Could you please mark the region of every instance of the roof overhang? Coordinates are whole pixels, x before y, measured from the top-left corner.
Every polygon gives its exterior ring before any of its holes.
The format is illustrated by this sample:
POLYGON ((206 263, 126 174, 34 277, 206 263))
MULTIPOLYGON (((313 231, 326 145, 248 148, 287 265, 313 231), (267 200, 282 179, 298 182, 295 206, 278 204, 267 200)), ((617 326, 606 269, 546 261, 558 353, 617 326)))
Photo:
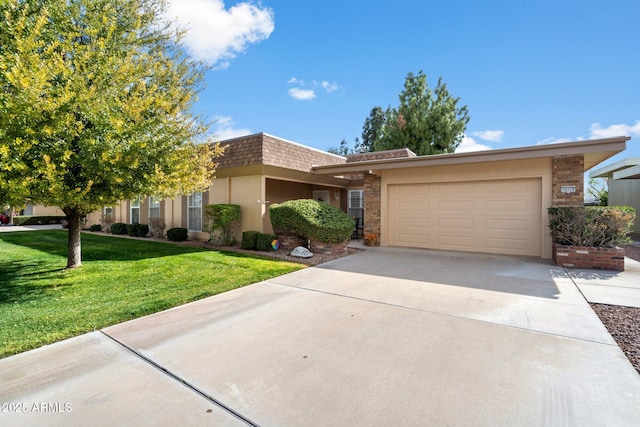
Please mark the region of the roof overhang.
POLYGON ((638 165, 621 170, 613 173, 613 177, 615 180, 626 179, 640 179, 640 162, 638 165))
POLYGON ((614 176, 616 172, 639 165, 640 165, 640 158, 628 158, 623 160, 622 160, 603 167, 597 169, 591 172, 589 175, 590 178, 606 178, 614 176))
POLYGON ((393 169, 489 162, 564 156, 584 154, 584 172, 626 149, 626 143, 631 137, 622 136, 610 138, 584 141, 558 143, 505 149, 501 149, 463 153, 443 154, 404 158, 374 160, 324 166, 313 166, 312 173, 337 176, 393 169))

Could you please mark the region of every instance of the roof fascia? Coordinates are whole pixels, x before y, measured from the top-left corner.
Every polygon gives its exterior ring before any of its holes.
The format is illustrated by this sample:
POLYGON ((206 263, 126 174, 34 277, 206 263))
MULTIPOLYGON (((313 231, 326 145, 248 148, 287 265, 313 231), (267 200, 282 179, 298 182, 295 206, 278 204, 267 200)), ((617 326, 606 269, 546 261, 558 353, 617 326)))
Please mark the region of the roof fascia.
POLYGON ((391 169, 473 163, 502 161, 583 154, 600 152, 611 153, 605 159, 622 151, 626 148, 626 142, 630 137, 622 136, 613 138, 532 146, 465 153, 444 154, 395 159, 386 159, 347 163, 339 165, 319 166, 313 166, 312 171, 319 174, 331 174, 335 175, 391 169))
POLYGON ((635 179, 640 179, 640 164, 633 167, 629 167, 627 168, 613 173, 614 180, 635 179))
POLYGON ((589 177, 592 178, 607 178, 613 176, 614 173, 630 167, 640 165, 640 158, 628 158, 600 168, 590 172, 589 177))

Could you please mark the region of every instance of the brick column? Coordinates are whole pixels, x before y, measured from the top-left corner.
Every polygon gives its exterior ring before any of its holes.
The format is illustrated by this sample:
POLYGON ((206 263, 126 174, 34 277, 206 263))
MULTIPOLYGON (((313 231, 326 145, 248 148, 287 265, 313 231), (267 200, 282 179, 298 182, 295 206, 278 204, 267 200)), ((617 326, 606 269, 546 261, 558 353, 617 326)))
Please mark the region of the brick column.
POLYGON ((552 206, 583 206, 584 202, 584 157, 581 153, 580 155, 564 156, 560 156, 552 158, 552 206), (575 192, 566 192, 567 187, 575 187, 575 192), (561 190, 565 187, 565 193, 561 190))
POLYGON ((378 245, 381 237, 380 233, 381 229, 380 221, 381 199, 381 177, 374 175, 366 174, 364 178, 364 232, 365 236, 372 233, 378 235, 378 245))

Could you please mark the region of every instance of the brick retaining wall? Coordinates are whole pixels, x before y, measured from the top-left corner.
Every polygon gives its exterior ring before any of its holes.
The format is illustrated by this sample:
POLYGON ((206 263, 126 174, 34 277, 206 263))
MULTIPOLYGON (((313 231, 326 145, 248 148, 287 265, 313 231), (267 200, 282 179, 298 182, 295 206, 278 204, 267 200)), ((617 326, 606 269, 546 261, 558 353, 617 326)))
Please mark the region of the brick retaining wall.
POLYGON ((619 247, 611 248, 602 248, 578 246, 571 246, 559 245, 554 243, 553 248, 553 259, 555 264, 559 266, 589 269, 595 269, 624 271, 624 249, 619 247))
POLYGON ((309 250, 315 255, 323 255, 346 254, 348 251, 348 246, 349 242, 348 240, 344 242, 340 243, 329 243, 317 242, 312 240, 310 242, 310 246, 309 250))
POLYGON ((308 240, 305 238, 300 236, 290 235, 277 234, 277 239, 280 243, 280 248, 290 251, 294 249, 299 246, 308 247, 308 240))

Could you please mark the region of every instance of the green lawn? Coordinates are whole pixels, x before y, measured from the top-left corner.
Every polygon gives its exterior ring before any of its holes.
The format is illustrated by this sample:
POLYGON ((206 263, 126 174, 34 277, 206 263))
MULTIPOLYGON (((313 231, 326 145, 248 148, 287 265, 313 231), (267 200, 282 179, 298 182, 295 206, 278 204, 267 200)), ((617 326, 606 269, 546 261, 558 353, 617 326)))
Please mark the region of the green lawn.
POLYGON ((127 239, 86 233, 82 235, 83 267, 65 271, 66 259, 67 232, 63 230, 0 233, 0 358, 43 345, 223 292, 300 269, 301 265, 160 242, 127 239))

